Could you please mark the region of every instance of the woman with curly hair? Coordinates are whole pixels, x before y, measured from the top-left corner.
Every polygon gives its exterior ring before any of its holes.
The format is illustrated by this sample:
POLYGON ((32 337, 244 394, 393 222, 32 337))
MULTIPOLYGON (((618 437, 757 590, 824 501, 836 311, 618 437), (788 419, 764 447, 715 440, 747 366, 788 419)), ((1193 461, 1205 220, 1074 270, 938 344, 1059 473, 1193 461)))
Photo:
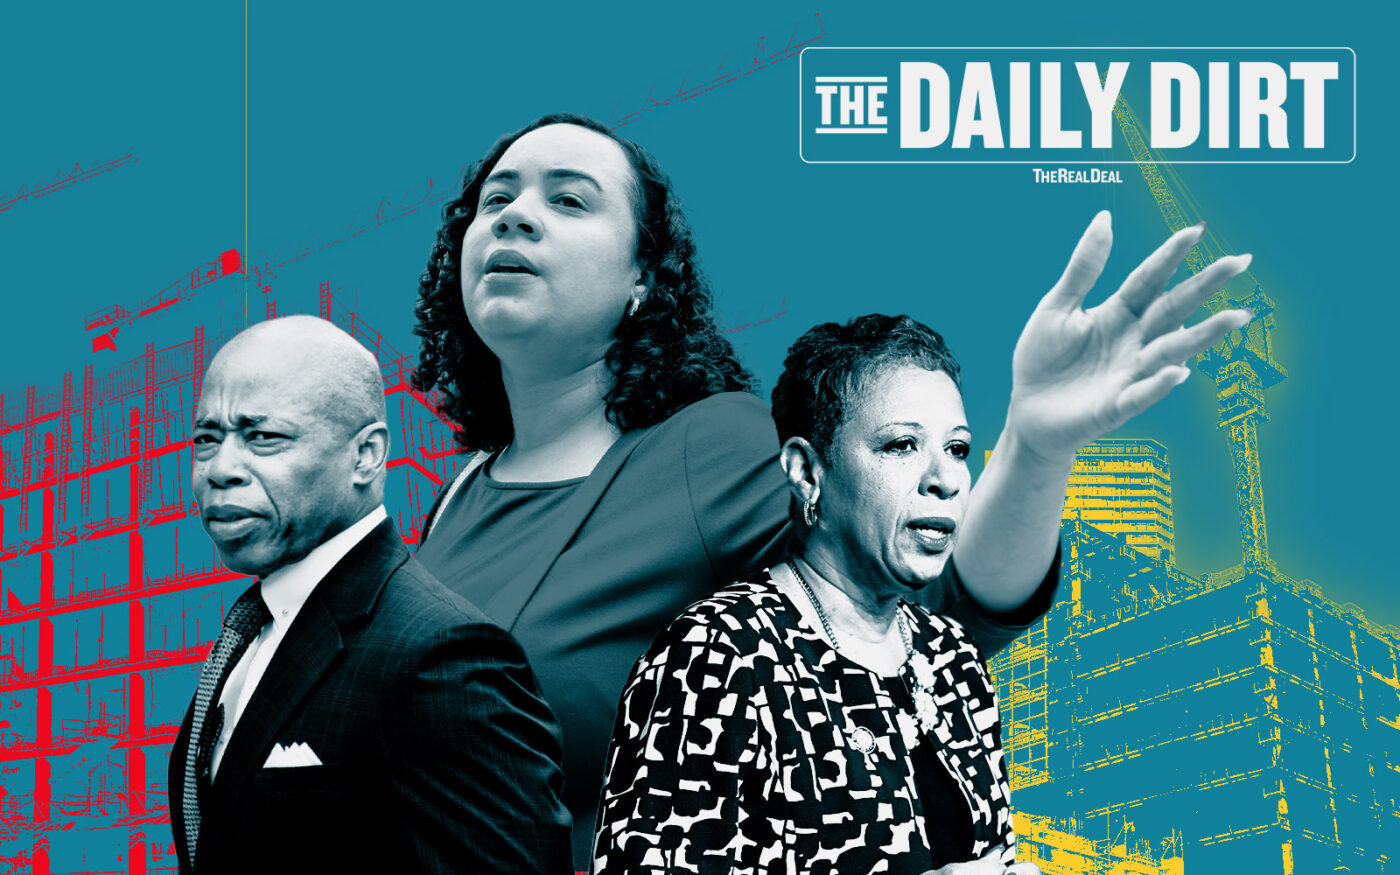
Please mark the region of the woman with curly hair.
POLYGON ((765 404, 748 392, 754 384, 712 319, 710 291, 698 268, 692 236, 669 180, 649 153, 588 118, 562 114, 547 116, 499 140, 466 174, 461 195, 444 208, 444 221, 420 285, 417 332, 423 338, 415 382, 422 391, 437 389, 462 446, 475 452, 430 512, 417 558, 448 586, 469 599, 519 639, 564 730, 565 799, 575 819, 575 858, 585 870, 613 716, 628 670, 656 633, 686 605, 781 551, 786 513, 776 436, 765 404))
MULTIPOLYGON (((469 599, 518 638, 564 731, 565 801, 574 816, 575 861, 586 870, 615 708, 634 660, 684 607, 745 574, 780 562, 788 552, 788 502, 776 431, 765 405, 748 392, 753 382, 713 322, 709 289, 697 266, 694 241, 669 180, 648 152, 589 118, 549 115, 501 139, 465 174, 462 194, 444 208, 444 221, 420 285, 417 331, 422 340, 416 387, 441 392, 442 412, 458 424, 458 442, 474 453, 429 512, 417 558, 448 586, 469 599)), ((1058 523, 1022 510, 1028 494, 1063 492, 1063 474, 1012 440, 1005 440, 973 495, 956 556, 920 597, 930 608, 956 617, 989 655, 1006 644, 1048 608, 1058 579, 1058 523)), ((1037 375, 1042 388, 1068 382, 1091 350, 1078 350, 1037 375)))

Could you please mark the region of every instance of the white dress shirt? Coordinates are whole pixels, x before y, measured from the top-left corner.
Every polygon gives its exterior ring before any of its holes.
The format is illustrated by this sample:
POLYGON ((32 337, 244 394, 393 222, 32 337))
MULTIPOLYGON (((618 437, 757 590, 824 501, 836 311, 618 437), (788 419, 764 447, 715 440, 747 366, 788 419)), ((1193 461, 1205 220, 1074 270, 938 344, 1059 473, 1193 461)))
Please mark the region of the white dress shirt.
POLYGON ((354 524, 318 546, 302 559, 275 571, 261 581, 260 593, 272 617, 242 655, 225 682, 219 702, 225 709, 225 719, 214 749, 211 765, 211 779, 216 775, 223 755, 239 720, 284 636, 312 591, 340 560, 388 515, 381 504, 354 524))

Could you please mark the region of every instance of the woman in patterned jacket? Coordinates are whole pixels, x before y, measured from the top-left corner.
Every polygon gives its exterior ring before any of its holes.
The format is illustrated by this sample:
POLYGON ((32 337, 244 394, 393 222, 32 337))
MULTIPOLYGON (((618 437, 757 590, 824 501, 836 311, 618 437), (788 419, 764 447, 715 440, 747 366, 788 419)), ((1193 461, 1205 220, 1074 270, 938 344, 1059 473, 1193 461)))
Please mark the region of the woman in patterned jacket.
MULTIPOLYGON (((655 642, 633 669, 617 714, 595 845, 595 874, 692 872, 925 873, 972 875, 1039 872, 1032 863, 1017 864, 995 694, 978 643, 959 622, 911 603, 918 590, 939 578, 961 529, 976 513, 967 461, 971 445, 955 361, 938 334, 908 317, 871 316, 809 330, 791 349, 772 399, 798 530, 791 557, 688 608, 655 642)), ((1186 376, 1182 361, 1250 316, 1229 310, 1190 328, 1179 327, 1206 294, 1248 263, 1241 257, 1161 293, 1200 229, 1181 231, 1138 268, 1111 299, 1087 313, 1078 306, 1108 255, 1107 218, 1103 213, 1089 228, 1061 280, 1036 309, 1014 359, 1012 400, 997 454, 1014 442, 1055 462, 1064 475, 1024 485, 1022 513, 1054 541, 1074 451, 1155 403, 1186 376), (1087 362, 1077 383, 1060 392, 1036 385, 1043 367, 1068 353, 1087 362), (1041 345, 1047 334, 1063 338, 1061 350, 1041 345), (1106 322, 1116 333, 1109 343, 1098 333, 1106 322)), ((1043 614, 1054 594, 1049 587, 1026 607, 1043 614)))

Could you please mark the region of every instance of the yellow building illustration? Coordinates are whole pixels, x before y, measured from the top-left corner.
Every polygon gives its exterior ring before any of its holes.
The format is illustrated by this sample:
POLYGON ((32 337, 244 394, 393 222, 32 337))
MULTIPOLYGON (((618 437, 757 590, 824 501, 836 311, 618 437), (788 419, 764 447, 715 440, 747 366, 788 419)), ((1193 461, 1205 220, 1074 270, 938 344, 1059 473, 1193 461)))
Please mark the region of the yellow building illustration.
POLYGON ((1016 811, 1013 824, 1017 839, 1018 859, 1033 860, 1039 865, 1042 875, 1184 875, 1184 863, 1175 840, 1165 842, 1159 847, 1153 847, 1146 841, 1132 841, 1131 829, 1121 830, 1118 836, 1095 840, 1082 835, 1075 821, 1057 822, 1049 818, 1016 811))
POLYGON ((1094 442, 1079 452, 1070 474, 1064 519, 1079 519, 1105 532, 1122 535, 1127 544, 1170 565, 1174 565, 1171 484, 1166 447, 1152 439, 1107 439, 1094 442))
MULTIPOLYGON (((1218 291, 1204 309, 1248 308, 1256 318, 1196 358, 1195 365, 1214 382, 1220 433, 1232 464, 1230 490, 1240 545, 1239 564, 1195 578, 1174 565, 1167 458, 1154 441, 1108 441, 1086 447, 1073 469, 1063 528, 1063 578, 1057 602, 1042 621, 994 660, 1022 859, 1035 861, 1047 875, 1075 873, 1385 873, 1400 869, 1400 716, 1399 629, 1373 623, 1355 606, 1336 603, 1311 581, 1293 579, 1277 567, 1269 553, 1260 459, 1262 426, 1268 423, 1266 391, 1287 378, 1271 336, 1278 326, 1275 302, 1247 271, 1218 291)), ((1203 219, 1174 168, 1146 147, 1137 118, 1120 96, 1114 116, 1169 230, 1176 231, 1203 219)), ((1233 249, 1211 228, 1185 259, 1193 274, 1233 249)))
POLYGON ((1241 564, 1201 578, 1191 577, 1079 519, 1065 523, 1065 567, 1059 601, 1043 621, 994 660, 1015 807, 1025 818, 1019 857, 1037 862, 1045 873, 1162 872, 1261 872, 1285 875, 1330 872, 1395 872, 1400 842, 1400 678, 1396 668, 1400 630, 1371 623, 1355 606, 1336 604, 1316 584, 1241 564), (1113 841, 1130 827, 1145 845, 1113 841), (1143 849, 1169 848, 1171 856, 1155 857, 1143 849))

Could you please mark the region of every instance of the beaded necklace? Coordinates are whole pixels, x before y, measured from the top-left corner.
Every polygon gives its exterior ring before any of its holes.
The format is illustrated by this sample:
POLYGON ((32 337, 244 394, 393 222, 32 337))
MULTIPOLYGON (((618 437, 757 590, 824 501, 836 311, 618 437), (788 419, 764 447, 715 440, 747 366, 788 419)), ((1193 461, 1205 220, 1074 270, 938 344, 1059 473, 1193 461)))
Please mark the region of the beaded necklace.
MULTIPOLYGON (((905 684, 909 687, 914 707, 914 715, 924 732, 930 732, 936 722, 937 708, 932 693, 911 671, 905 684)), ((816 612, 823 629, 834 650, 840 651, 840 644, 820 601, 817 597, 793 559, 789 558, 787 563, 816 612)), ((907 658, 915 656, 912 635, 902 610, 896 615, 907 658)), ((869 753, 864 743, 867 739, 863 736, 855 744, 864 753, 869 753)), ((873 749, 874 740, 872 735, 868 740, 869 749, 873 749)), ((868 731, 863 731, 865 736, 871 735, 868 731)))

